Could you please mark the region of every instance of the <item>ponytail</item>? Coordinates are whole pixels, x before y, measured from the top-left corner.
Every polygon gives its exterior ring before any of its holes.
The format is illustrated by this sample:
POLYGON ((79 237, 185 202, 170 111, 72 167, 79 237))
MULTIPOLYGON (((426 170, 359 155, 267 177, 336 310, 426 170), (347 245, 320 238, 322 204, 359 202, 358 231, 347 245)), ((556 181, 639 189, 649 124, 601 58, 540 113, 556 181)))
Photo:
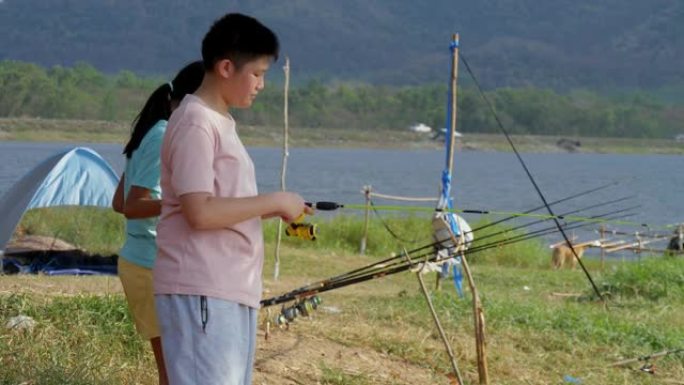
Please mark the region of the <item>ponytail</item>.
POLYGON ((186 94, 195 92, 202 82, 204 74, 204 68, 201 61, 196 61, 185 66, 176 76, 173 80, 158 87, 149 97, 141 111, 132 123, 133 128, 130 138, 123 152, 129 160, 133 153, 139 146, 145 136, 156 123, 161 120, 169 120, 172 111, 171 104, 172 101, 180 102, 186 94))
POLYGON ((171 114, 171 107, 170 103, 171 97, 171 90, 168 83, 157 88, 149 97, 142 110, 133 122, 133 128, 130 140, 126 145, 123 152, 127 158, 131 158, 132 154, 139 146, 145 136, 152 126, 160 120, 168 120, 171 114))

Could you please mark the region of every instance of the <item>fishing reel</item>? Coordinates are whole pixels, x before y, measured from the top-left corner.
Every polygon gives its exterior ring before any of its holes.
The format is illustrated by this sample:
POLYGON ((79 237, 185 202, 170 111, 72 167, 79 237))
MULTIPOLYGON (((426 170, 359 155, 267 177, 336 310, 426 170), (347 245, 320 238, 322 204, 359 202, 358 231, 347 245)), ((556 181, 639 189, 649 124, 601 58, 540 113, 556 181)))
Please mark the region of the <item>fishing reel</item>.
MULTIPOLYGON (((296 237, 300 239, 315 241, 318 234, 318 228, 316 224, 307 223, 303 222, 305 217, 303 212, 296 220, 289 224, 285 231, 286 235, 296 237)), ((344 205, 339 203, 322 201, 323 202, 305 202, 306 205, 315 209, 325 211, 333 211, 344 207, 344 205)))
POLYGON ((289 224, 285 231, 286 235, 296 237, 300 239, 305 240, 315 241, 318 234, 318 229, 316 224, 307 223, 303 222, 306 214, 301 214, 296 220, 289 224))
POLYGON ((274 323, 279 326, 286 326, 294 321, 297 317, 301 316, 308 317, 317 309, 321 302, 320 296, 312 296, 300 300, 289 306, 283 306, 280 313, 275 317, 274 323))

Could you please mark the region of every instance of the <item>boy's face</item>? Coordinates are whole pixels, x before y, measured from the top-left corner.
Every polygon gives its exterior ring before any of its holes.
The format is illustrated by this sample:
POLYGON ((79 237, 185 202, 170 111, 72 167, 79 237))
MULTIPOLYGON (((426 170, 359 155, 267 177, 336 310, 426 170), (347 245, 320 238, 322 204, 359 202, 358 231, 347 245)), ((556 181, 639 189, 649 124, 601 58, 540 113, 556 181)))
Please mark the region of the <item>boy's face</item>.
POLYGON ((223 92, 224 99, 229 107, 242 108, 247 108, 251 106, 258 93, 265 87, 265 75, 269 68, 272 58, 265 56, 245 63, 239 70, 234 66, 232 62, 226 61, 223 92))

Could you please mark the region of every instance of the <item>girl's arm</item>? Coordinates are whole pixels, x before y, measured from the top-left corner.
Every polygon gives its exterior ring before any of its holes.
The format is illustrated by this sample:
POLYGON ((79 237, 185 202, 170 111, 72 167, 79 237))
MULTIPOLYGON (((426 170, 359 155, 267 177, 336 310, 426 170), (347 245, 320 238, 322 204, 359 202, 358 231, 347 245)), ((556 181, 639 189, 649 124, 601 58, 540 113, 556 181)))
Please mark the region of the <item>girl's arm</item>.
POLYGON ((115 212, 123 214, 124 212, 124 198, 123 194, 125 173, 121 175, 121 176, 113 197, 112 203, 112 207, 115 212))
POLYGON ((131 186, 131 187, 125 201, 123 213, 127 219, 139 219, 159 216, 161 212, 161 201, 157 199, 152 199, 150 191, 149 189, 138 186, 131 186))

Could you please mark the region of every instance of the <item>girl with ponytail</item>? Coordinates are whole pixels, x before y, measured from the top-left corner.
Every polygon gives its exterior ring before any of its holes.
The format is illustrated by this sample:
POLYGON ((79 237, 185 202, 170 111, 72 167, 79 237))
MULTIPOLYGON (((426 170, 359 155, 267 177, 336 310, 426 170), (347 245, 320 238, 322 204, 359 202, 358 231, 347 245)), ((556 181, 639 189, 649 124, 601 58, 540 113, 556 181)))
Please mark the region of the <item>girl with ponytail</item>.
POLYGON ((152 284, 152 268, 157 254, 156 239, 156 227, 161 210, 160 165, 160 150, 167 122, 173 110, 178 106, 185 95, 195 92, 202 82, 205 70, 201 61, 196 61, 184 67, 173 80, 158 87, 150 96, 138 116, 134 119, 132 133, 123 153, 126 157, 126 166, 119 183, 112 204, 115 211, 123 214, 126 218, 126 237, 124 245, 119 253, 118 272, 136 328, 143 338, 150 340, 157 365, 160 385, 169 384, 164 363, 159 329, 155 308, 152 284))

